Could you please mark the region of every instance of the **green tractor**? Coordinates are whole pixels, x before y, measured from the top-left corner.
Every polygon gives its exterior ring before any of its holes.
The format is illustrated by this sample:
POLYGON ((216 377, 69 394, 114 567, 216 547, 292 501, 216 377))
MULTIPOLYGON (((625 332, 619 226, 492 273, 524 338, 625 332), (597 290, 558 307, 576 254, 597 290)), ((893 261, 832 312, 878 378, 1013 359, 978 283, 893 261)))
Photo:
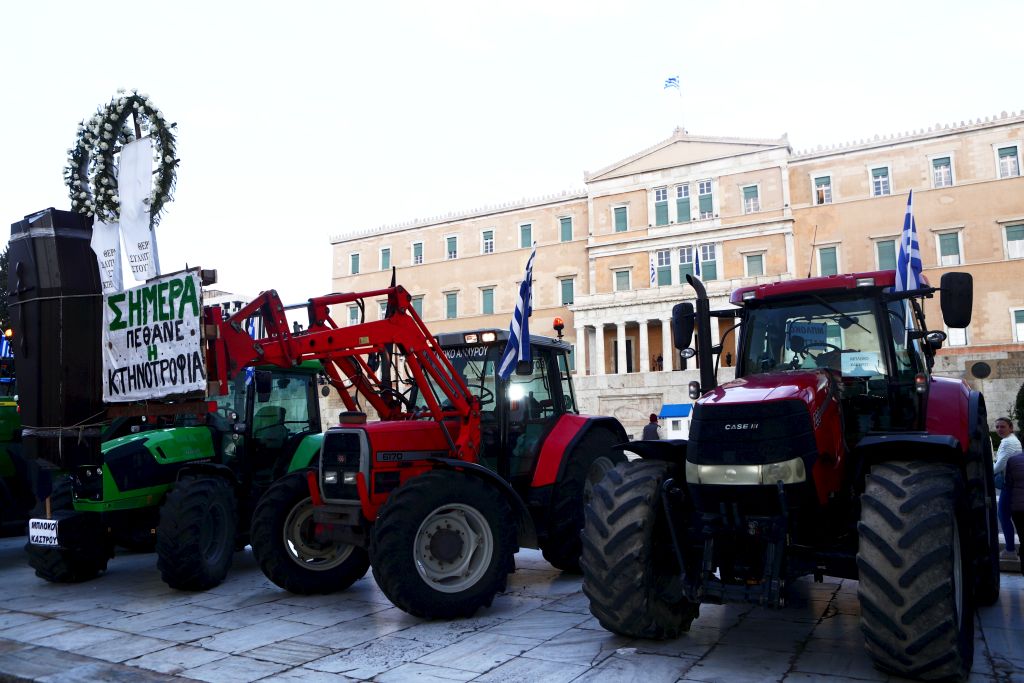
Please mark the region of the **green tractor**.
POLYGON ((208 413, 149 417, 130 427, 131 433, 102 442, 102 465, 81 466, 55 477, 52 493, 36 510, 29 524, 28 557, 38 577, 55 582, 77 582, 92 579, 105 570, 116 546, 139 551, 156 550, 162 579, 173 588, 202 591, 221 583, 231 564, 233 552, 247 545, 251 515, 260 496, 276 479, 293 470, 316 466, 322 440, 318 392, 321 363, 311 361, 292 368, 242 370, 229 383, 228 392, 208 402, 208 413))
POLYGON ((24 533, 26 522, 35 502, 30 482, 29 465, 22 453, 20 440, 21 424, 17 401, 17 387, 12 357, 0 357, 0 535, 8 536, 24 533))

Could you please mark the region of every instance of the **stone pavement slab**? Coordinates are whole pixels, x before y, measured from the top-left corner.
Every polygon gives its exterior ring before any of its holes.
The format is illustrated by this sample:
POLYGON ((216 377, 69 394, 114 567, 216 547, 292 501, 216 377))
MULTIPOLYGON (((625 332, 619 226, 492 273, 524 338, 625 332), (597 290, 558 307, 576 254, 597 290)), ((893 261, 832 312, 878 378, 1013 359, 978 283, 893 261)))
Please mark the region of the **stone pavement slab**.
MULTIPOLYGON (((456 681, 552 683, 595 681, 774 683, 899 682, 873 667, 862 646, 855 580, 798 581, 792 588, 786 609, 772 610, 746 605, 704 605, 690 632, 674 640, 654 641, 624 638, 608 632, 592 617, 578 577, 562 573, 549 566, 538 551, 524 550, 516 555, 518 570, 510 579, 508 591, 471 619, 428 621, 413 617, 392 606, 369 574, 344 592, 321 597, 287 594, 264 578, 249 551, 238 552, 226 582, 205 594, 172 591, 160 581, 152 554, 127 554, 113 559, 105 576, 77 585, 49 584, 37 578, 24 560, 23 539, 0 539, 0 681, 264 681, 268 683, 370 681, 456 681)), ((1024 576, 1005 572, 999 603, 979 610, 972 681, 1024 681, 1024 576)))

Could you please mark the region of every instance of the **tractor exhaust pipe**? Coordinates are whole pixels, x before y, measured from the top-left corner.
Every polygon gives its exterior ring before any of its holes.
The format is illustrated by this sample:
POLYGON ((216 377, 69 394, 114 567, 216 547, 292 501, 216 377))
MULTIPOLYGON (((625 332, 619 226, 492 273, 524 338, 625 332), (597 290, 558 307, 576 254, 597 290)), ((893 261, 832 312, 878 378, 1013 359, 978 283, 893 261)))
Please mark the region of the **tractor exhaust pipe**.
POLYGON ((701 389, 703 394, 717 387, 717 381, 715 376, 710 327, 710 305, 703 282, 697 277, 687 274, 686 279, 696 292, 696 309, 697 355, 699 364, 701 389))

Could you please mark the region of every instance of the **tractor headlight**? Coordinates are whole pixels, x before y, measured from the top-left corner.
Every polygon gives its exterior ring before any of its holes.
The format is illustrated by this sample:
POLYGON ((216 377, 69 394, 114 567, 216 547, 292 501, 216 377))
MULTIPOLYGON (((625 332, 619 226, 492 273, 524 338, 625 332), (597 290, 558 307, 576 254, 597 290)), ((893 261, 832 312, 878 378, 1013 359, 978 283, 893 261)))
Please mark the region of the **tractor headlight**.
POLYGON ((336 484, 338 481, 338 471, 324 471, 324 484, 336 484))
POLYGON ((691 484, 734 485, 773 485, 780 481, 785 485, 806 481, 806 470, 802 458, 795 458, 783 462, 760 465, 705 465, 686 462, 686 481, 691 484))
POLYGON ((356 472, 343 472, 343 485, 356 485, 357 474, 356 472))

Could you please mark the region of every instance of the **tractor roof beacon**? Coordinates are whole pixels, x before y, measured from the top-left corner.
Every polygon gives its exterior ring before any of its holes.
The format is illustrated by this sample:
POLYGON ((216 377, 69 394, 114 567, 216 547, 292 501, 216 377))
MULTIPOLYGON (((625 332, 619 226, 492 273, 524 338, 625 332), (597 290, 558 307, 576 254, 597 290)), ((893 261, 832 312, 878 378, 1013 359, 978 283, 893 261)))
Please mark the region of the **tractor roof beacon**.
POLYGON ((789 584, 800 576, 857 578, 864 644, 880 669, 926 680, 966 677, 972 665, 974 606, 994 603, 1000 590, 991 449, 983 397, 961 381, 934 376, 930 369, 946 333, 927 329, 922 301, 939 291, 945 325, 956 329, 970 323, 973 285, 969 274, 945 273, 939 286, 897 293, 892 270, 789 281, 743 288, 731 294, 733 309, 711 312, 702 282, 690 276, 697 304, 677 304, 672 318, 675 343, 685 357, 697 356, 701 381, 691 383, 690 394, 696 401, 688 441, 630 443, 643 459, 614 468, 594 488, 584 532, 584 587, 594 614, 608 630, 634 637, 666 638, 688 630, 702 602, 747 602, 781 608, 789 584), (736 380, 717 386, 714 358, 724 346, 711 340, 710 317, 736 322, 722 337, 738 339, 736 380), (688 348, 696 328, 696 351, 688 348))
POLYGON ((507 381, 499 378, 496 370, 509 333, 496 330, 478 330, 434 337, 423 324, 406 289, 394 285, 380 290, 329 295, 308 300, 309 325, 303 332, 291 332, 275 292, 266 292, 227 320, 212 322, 218 330, 209 347, 210 378, 224 382, 229 375, 256 361, 285 367, 302 360, 318 359, 346 406, 338 425, 325 432, 318 466, 287 475, 272 486, 258 503, 252 522, 252 547, 264 573, 279 586, 296 593, 327 593, 345 589, 364 574, 369 563, 383 592, 401 609, 428 618, 469 616, 504 589, 519 546, 540 547, 553 566, 578 572, 584 500, 593 482, 625 458, 620 445, 628 438, 616 419, 579 415, 572 383, 568 343, 541 337, 530 337, 532 355, 507 381), (387 301, 384 318, 338 327, 329 315, 331 306, 366 310, 366 301, 387 301), (261 317, 266 336, 254 340, 240 323, 254 314, 261 317))

